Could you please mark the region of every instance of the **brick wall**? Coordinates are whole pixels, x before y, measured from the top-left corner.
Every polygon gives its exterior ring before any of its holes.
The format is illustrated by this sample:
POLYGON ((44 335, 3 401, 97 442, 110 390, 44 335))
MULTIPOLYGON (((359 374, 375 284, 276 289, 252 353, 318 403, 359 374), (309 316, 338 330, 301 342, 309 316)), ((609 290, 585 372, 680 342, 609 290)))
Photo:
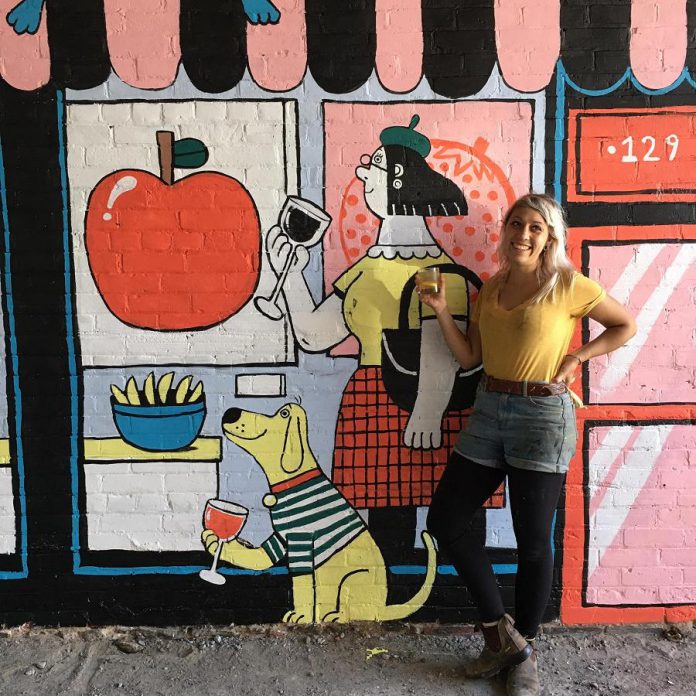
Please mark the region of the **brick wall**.
MULTIPOLYGON (((427 165, 456 183, 467 199, 467 214, 426 218, 434 248, 484 281, 496 270, 500 221, 510 203, 529 190, 552 192, 566 206, 571 227, 568 248, 576 266, 628 306, 638 320, 638 333, 627 348, 583 366, 578 448, 554 525, 555 584, 547 616, 571 623, 649 621, 694 617, 696 600, 694 441, 694 149, 693 12, 690 4, 643 2, 482 2, 462 8, 446 0, 410 2, 293 3, 281 0, 278 24, 260 25, 235 4, 201 9, 194 2, 163 3, 153 15, 146 8, 78 2, 46 16, 24 8, 37 31, 20 33, 0 19, 0 128, 3 247, 1 440, 0 589, 3 622, 94 622, 279 621, 294 602, 286 559, 262 569, 221 560, 226 586, 207 585, 197 574, 212 561, 199 539, 207 499, 230 500, 249 509, 242 536, 254 548, 272 537, 281 458, 294 448, 285 431, 260 452, 226 438, 223 423, 235 423, 258 436, 296 418, 302 451, 330 481, 346 437, 342 394, 361 362, 357 333, 395 325, 398 284, 378 314, 356 314, 347 332, 333 284, 377 243, 380 221, 369 209, 355 168, 379 147, 381 130, 421 117, 417 127, 431 142, 427 165), (311 201, 332 218, 321 240, 309 249, 303 274, 291 273, 279 292, 268 246, 288 195, 311 201), (173 134, 173 182, 165 183, 167 155, 157 132, 173 134), (134 413, 156 444, 133 442, 134 413), (172 372, 171 391, 158 397, 157 385, 172 372), (267 298, 277 301, 277 319, 262 310, 267 298), (184 431, 191 434, 188 444, 169 444, 184 431), (51 589, 58 578, 64 590, 58 597, 51 589)), ((390 603, 405 601, 423 584, 430 559, 421 537, 430 493, 412 452, 398 473, 385 443, 400 440, 406 424, 376 410, 367 417, 382 448, 356 476, 371 491, 395 477, 415 503, 375 510, 354 506, 385 558, 390 603)), ((509 607, 517 559, 506 491, 501 489, 476 521, 509 607)), ((453 568, 441 557, 435 589, 411 620, 472 620, 476 613, 453 568)), ((431 444, 423 456, 438 473, 448 452, 431 444)), ((443 420, 445 438, 467 422, 461 414, 443 420)), ((571 346, 596 335, 597 327, 582 323, 571 346)), ((345 562, 363 562, 364 551, 345 562)))

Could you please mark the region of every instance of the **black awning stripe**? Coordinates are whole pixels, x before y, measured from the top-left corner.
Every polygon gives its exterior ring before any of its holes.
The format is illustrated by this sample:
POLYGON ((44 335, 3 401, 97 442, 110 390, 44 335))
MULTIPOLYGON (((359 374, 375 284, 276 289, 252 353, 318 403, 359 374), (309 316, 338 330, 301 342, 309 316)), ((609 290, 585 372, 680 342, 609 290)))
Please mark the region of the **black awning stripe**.
POLYGON ((182 64, 193 85, 199 90, 209 93, 218 93, 233 89, 242 78, 247 65, 246 50, 246 20, 240 0, 181 0, 181 12, 180 16, 182 64))
POLYGON ((308 65, 312 76, 320 87, 328 92, 337 94, 350 92, 362 86, 369 78, 375 68, 376 33, 375 0, 345 0, 341 3, 334 0, 306 0, 308 65))
MULTIPOLYGON (((86 89, 100 85, 108 79, 111 68, 106 38, 104 7, 102 0, 47 0, 45 9, 51 61, 51 80, 59 87, 69 87, 75 89, 86 89)), ((0 21, 5 21, 3 16, 0 21)))
POLYGON ((624 74, 629 64, 629 45, 631 22, 631 0, 612 0, 611 4, 607 3, 597 3, 591 5, 583 0, 561 0, 560 24, 561 28, 561 58, 567 73, 574 82, 587 89, 603 89, 611 86, 624 74))
POLYGON ((491 75, 496 59, 493 0, 422 0, 424 43, 423 72, 432 89, 437 93, 450 98, 457 98, 476 93, 483 87, 491 75))

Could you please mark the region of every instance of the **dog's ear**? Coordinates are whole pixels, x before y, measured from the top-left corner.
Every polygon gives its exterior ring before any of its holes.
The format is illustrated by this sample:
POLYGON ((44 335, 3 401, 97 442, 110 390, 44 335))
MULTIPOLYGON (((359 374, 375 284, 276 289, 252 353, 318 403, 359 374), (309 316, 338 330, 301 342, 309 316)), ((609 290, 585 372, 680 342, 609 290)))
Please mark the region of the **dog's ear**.
POLYGON ((294 410, 291 414, 285 434, 285 439, 280 461, 281 467, 283 471, 289 474, 296 472, 303 464, 305 453, 305 434, 304 432, 302 419, 294 410))

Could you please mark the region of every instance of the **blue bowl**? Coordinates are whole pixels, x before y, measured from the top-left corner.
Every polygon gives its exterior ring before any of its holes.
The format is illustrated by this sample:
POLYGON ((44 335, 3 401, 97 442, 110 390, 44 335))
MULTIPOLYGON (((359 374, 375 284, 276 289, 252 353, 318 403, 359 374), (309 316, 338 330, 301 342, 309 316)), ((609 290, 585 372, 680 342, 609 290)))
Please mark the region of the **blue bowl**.
POLYGON ((137 406, 120 404, 112 398, 112 407, 115 424, 123 440, 138 448, 153 451, 174 451, 186 448, 194 442, 200 433, 206 414, 205 399, 192 403, 169 405, 143 405, 137 406))

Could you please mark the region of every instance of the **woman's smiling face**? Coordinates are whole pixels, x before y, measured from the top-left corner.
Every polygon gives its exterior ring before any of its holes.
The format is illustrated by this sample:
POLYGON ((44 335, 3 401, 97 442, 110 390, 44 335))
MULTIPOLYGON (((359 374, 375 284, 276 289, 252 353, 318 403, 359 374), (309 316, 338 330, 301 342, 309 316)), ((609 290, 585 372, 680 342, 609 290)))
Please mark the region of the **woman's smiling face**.
POLYGON ((381 147, 374 152, 372 156, 364 155, 360 158, 361 166, 356 167, 356 176, 364 183, 364 198, 369 209, 380 219, 384 219, 387 215, 387 194, 388 178, 385 148, 381 147))
POLYGON ((549 239, 550 232, 549 228, 541 214, 531 208, 520 206, 511 211, 503 231, 503 248, 511 265, 523 268, 536 268, 549 239))

